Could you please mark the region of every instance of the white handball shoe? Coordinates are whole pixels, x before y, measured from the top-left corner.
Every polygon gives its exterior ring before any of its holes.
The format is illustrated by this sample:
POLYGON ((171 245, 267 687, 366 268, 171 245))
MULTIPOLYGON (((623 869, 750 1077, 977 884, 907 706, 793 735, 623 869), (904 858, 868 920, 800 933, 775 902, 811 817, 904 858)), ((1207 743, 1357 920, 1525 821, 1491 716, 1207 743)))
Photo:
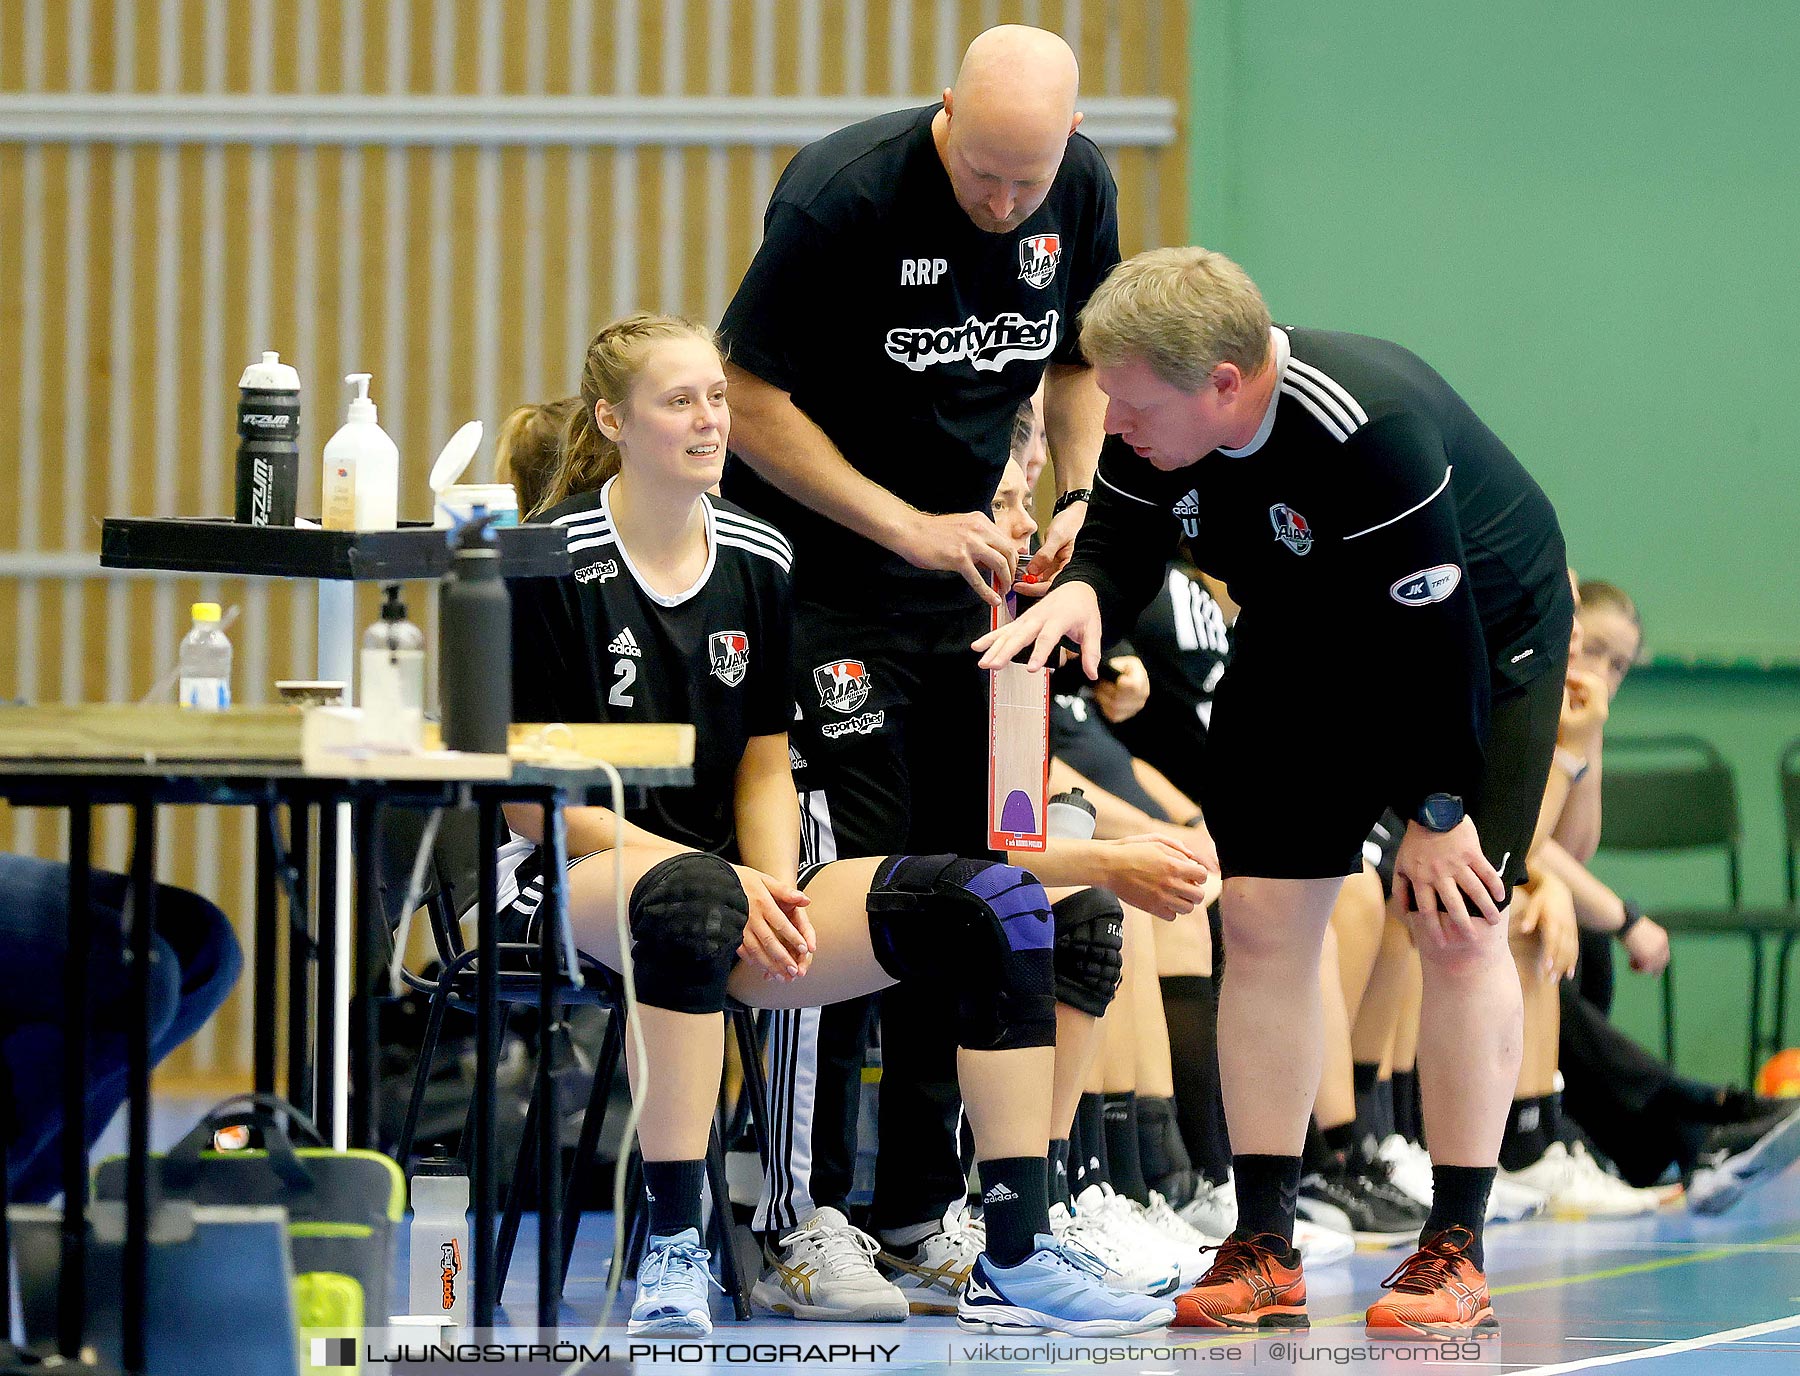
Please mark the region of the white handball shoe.
POLYGON ((752 1300, 767 1310, 794 1318, 846 1322, 904 1321, 910 1311, 908 1296, 878 1272, 873 1259, 880 1249, 875 1239, 853 1226, 837 1209, 821 1208, 799 1227, 781 1237, 769 1259, 770 1267, 752 1289, 752 1300))
POLYGON ((1516 1172, 1502 1172, 1500 1179, 1535 1190, 1545 1196, 1550 1211, 1561 1218, 1618 1218, 1639 1216, 1656 1212, 1663 1199, 1657 1191, 1635 1188, 1606 1173, 1579 1141, 1571 1148, 1554 1141, 1539 1161, 1516 1172))

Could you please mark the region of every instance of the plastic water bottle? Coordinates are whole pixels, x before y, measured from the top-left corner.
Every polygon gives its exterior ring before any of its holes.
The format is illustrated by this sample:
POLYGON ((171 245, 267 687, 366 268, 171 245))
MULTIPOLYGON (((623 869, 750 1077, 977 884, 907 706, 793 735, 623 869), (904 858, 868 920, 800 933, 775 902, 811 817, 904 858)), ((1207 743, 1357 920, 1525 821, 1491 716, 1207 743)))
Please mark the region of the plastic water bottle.
POLYGON ((249 365, 240 378, 235 518, 237 523, 264 526, 292 527, 295 522, 299 468, 300 380, 294 367, 281 363, 278 352, 263 352, 260 362, 249 365))
POLYGON ((218 603, 198 602, 191 605, 192 628, 180 643, 178 656, 179 676, 178 701, 182 707, 204 710, 223 710, 231 705, 230 680, 233 648, 219 625, 221 613, 218 603))
POLYGON ((1053 837, 1067 837, 1081 839, 1092 839, 1096 828, 1097 814, 1093 804, 1086 798, 1082 789, 1078 787, 1054 796, 1047 803, 1047 835, 1053 837))
POLYGON ((413 1219, 411 1226, 409 1309, 412 1316, 437 1318, 461 1325, 467 1322, 469 1271, 469 1223, 470 1184, 461 1161, 433 1156, 420 1161, 410 1184, 413 1219))

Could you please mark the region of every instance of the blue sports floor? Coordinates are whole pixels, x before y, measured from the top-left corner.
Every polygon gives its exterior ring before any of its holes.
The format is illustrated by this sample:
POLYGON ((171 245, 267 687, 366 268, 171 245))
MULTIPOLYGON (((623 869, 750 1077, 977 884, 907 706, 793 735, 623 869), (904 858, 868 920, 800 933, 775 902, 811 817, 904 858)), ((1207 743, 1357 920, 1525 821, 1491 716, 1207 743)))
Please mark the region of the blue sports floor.
MULTIPOLYGON (((1428 1363, 1480 1372, 1561 1372, 1625 1366, 1631 1376, 1800 1376, 1800 1168, 1749 1195, 1721 1219, 1699 1218, 1677 1205, 1649 1218, 1611 1223, 1536 1221, 1489 1230, 1488 1270, 1502 1337, 1460 1353, 1453 1344, 1371 1344, 1362 1337, 1361 1314, 1403 1252, 1365 1253, 1308 1275, 1313 1328, 1303 1337, 1197 1339, 1190 1330, 1088 1345, 1106 1350, 1086 1355, 1073 1340, 1038 1340, 1034 1347, 962 1337, 948 1318, 916 1318, 902 1325, 840 1326, 760 1318, 745 1326, 720 1316, 708 1349, 681 1353, 683 1369, 930 1371, 954 1369, 1000 1374, 1098 1369, 1120 1372, 1175 1373, 1194 1371, 1397 1372, 1428 1363), (826 1363, 809 1353, 775 1352, 771 1344, 899 1345, 892 1355, 826 1363), (1152 1349, 1136 1358, 1121 1350, 1130 1342, 1152 1349)), ((591 1331, 603 1303, 610 1242, 610 1215, 584 1217, 566 1296, 564 1338, 591 1331)), ((513 1323, 533 1323, 535 1246, 528 1217, 503 1299, 513 1323)), ((607 1334, 615 1360, 628 1354, 620 1310, 607 1334)), ((724 1296, 715 1294, 715 1317, 731 1312, 724 1296)))

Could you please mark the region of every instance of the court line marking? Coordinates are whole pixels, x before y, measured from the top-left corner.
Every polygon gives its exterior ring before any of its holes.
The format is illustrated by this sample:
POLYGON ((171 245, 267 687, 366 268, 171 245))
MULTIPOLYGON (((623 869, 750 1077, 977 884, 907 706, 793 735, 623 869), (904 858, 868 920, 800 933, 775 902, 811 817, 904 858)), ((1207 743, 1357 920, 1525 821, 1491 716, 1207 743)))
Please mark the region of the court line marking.
MULTIPOLYGON (((1491 1296, 1502 1296, 1554 1289, 1652 1272, 1788 1247, 1800 1243, 1800 1231, 1756 1242, 1723 1243, 1702 1251, 1638 1262, 1567 1276, 1556 1276, 1489 1288, 1491 1296)), ((1209 1347, 1240 1343, 1271 1335, 1267 1332, 1247 1331, 1179 1346, 1209 1347)), ((1314 1329, 1342 1326, 1365 1321, 1366 1309, 1315 1319, 1310 1326, 1314 1329)), ((1784 1324, 1800 1322, 1800 1316, 1780 1321, 1784 1324)), ((1622 1358, 1636 1357, 1637 1353, 1615 1355, 1622 1358)))
POLYGON ((1517 1376, 1559 1376, 1559 1374, 1690 1352, 1800 1325, 1800 1312, 1786 1317, 1622 1353, 1605 1354, 1562 1363, 1532 1367, 1520 1372, 1517 1376))

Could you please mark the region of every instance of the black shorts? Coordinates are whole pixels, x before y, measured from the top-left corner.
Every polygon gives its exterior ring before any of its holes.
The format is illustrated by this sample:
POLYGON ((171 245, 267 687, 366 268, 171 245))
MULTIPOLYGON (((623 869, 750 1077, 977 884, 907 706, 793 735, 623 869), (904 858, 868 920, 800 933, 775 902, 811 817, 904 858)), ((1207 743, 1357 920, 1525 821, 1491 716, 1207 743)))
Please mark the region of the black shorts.
MULTIPOLYGON (((1371 702, 1336 695, 1315 676, 1288 675, 1283 682, 1262 681, 1240 658, 1220 685, 1207 746, 1203 808, 1226 877, 1325 878, 1357 873, 1373 830, 1388 808, 1388 766, 1404 723, 1371 702)), ((1525 880, 1525 863, 1550 770, 1563 699, 1565 655, 1545 665, 1524 685, 1496 679, 1493 688, 1483 774, 1466 802, 1486 856, 1510 891, 1525 880)))
POLYGON ((803 860, 815 861, 893 853, 987 855, 988 689, 970 643, 990 628, 986 606, 924 618, 872 610, 854 614, 804 603, 795 612, 793 683, 798 715, 790 730, 791 761, 803 812, 803 860))

